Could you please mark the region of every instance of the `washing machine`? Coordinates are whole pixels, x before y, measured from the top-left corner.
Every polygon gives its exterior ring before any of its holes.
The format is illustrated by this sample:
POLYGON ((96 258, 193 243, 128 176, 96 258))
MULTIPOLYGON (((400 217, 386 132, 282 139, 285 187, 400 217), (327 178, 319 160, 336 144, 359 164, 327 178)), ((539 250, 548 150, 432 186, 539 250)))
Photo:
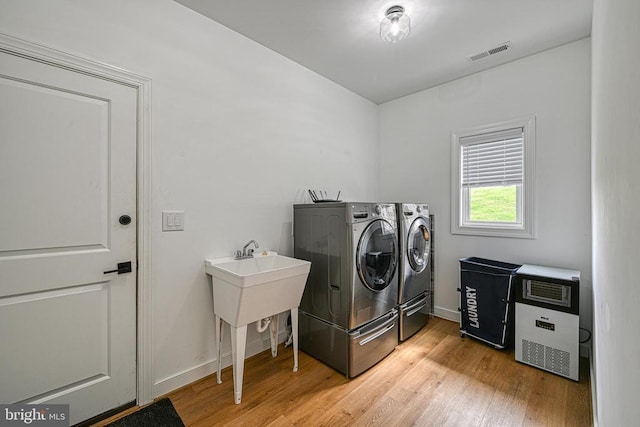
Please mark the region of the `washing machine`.
POLYGON ((299 341, 300 349, 350 377, 356 376, 386 357, 397 346, 399 325, 397 312, 398 276, 398 257, 397 222, 395 205, 391 203, 362 203, 331 202, 294 205, 294 257, 311 261, 311 268, 299 309, 299 341))
POLYGON ((398 219, 400 258, 400 265, 398 301, 399 309, 399 340, 404 341, 416 333, 427 324, 431 309, 431 267, 430 263, 431 235, 429 208, 426 203, 396 203, 398 219))

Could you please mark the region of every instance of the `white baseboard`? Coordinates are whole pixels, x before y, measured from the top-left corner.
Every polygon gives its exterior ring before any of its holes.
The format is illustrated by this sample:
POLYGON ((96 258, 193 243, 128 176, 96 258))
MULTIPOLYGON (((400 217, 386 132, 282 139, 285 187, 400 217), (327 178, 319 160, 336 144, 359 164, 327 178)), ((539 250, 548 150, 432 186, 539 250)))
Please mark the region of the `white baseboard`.
MULTIPOLYGON (((153 388, 153 393, 154 399, 212 374, 215 374, 217 370, 217 360, 213 359, 155 382, 153 388)), ((256 340, 252 342, 248 342, 246 346, 245 359, 271 348, 268 334, 266 339, 256 340)), ((222 354, 222 369, 232 365, 232 361, 231 352, 222 354)), ((287 339, 287 332, 281 330, 278 337, 278 343, 281 344, 287 339)))
MULTIPOLYGON (((214 359, 155 382, 153 388, 153 394, 154 398, 164 395, 172 391, 215 373, 217 369, 216 359, 214 359)), ((591 347, 587 345, 580 345, 580 353, 588 358, 590 366, 591 392, 593 419, 593 427, 598 427, 596 389, 597 391, 594 362, 591 347)), ((269 337, 247 343, 246 352, 246 357, 250 357, 270 348, 269 337)), ((459 323, 460 319, 460 312, 440 307, 435 307, 434 312, 434 316, 459 323)), ((232 364, 231 353, 229 352, 222 355, 222 367, 225 368, 232 364)), ((278 341, 279 345, 283 343, 287 338, 286 331, 280 330, 278 341)))
MULTIPOLYGON (((153 385, 153 397, 156 398, 217 372, 217 359, 212 359, 205 362, 157 381, 153 385)), ((270 348, 270 342, 267 334, 266 338, 247 343, 246 350, 246 357, 250 357, 270 348)), ((439 307, 435 307, 434 316, 459 323, 459 312, 439 307)), ((222 369, 232 365, 231 352, 223 353, 222 360, 222 369)), ((278 343, 281 344, 286 340, 287 336, 286 328, 281 325, 278 339, 278 343)))
MULTIPOLYGON (((455 311, 448 309, 440 307, 435 307, 434 312, 434 316, 460 323, 460 315, 459 311, 455 311)), ((586 357, 591 359, 591 347, 587 344, 580 344, 579 349, 579 353, 581 357, 586 357)))
POLYGON ((176 389, 205 377, 216 372, 217 367, 216 360, 211 360, 163 379, 153 384, 153 395, 154 399, 170 392, 176 389))
POLYGON ((460 321, 460 315, 459 311, 456 310, 456 311, 440 307, 435 307, 434 310, 434 315, 441 318, 459 323, 460 321))

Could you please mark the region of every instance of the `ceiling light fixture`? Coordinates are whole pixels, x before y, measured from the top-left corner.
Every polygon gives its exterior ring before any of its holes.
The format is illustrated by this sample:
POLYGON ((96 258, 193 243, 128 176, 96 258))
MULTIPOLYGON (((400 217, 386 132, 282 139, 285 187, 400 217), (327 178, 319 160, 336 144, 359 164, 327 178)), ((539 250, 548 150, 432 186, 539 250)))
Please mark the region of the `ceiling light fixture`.
POLYGON ((385 41, 395 43, 407 37, 411 31, 410 24, 410 19, 408 15, 404 13, 405 11, 403 6, 392 6, 386 11, 385 15, 380 24, 380 36, 385 41))

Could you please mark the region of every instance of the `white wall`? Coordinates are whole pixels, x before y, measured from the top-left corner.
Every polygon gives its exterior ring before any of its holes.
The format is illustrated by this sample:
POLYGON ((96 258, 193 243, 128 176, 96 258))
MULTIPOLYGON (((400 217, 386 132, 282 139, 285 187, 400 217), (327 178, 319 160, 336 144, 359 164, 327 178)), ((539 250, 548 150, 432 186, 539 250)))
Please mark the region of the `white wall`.
POLYGON ((640 377, 638 358, 640 351, 638 306, 640 307, 638 252, 640 244, 640 231, 637 214, 640 208, 640 169, 637 162, 640 156, 640 52, 640 2, 633 0, 608 1, 596 0, 594 4, 593 39, 593 106, 592 147, 593 169, 592 177, 593 197, 593 271, 595 339, 594 347, 597 394, 597 418, 600 426, 623 426, 638 425, 640 414, 638 400, 640 377))
MULTIPOLYGON (((252 238, 257 240, 262 248, 292 254, 291 224, 293 203, 302 200, 306 188, 342 191, 342 198, 372 200, 377 192, 377 124, 376 105, 228 29, 169 0, 151 1, 0 0, 0 32, 126 69, 152 79, 152 270, 154 391, 157 395, 212 372, 215 349, 213 336, 211 287, 203 268, 204 258, 226 256, 252 238), (185 232, 161 232, 161 210, 185 210, 185 232)), ((249 334, 249 353, 267 348, 255 332, 249 334)))
POLYGON ((476 256, 509 262, 539 264, 581 270, 581 325, 591 329, 591 230, 590 193, 590 40, 584 39, 383 104, 379 108, 380 195, 382 199, 429 202, 431 213, 436 214, 435 243, 435 259, 436 279, 435 297, 436 315, 458 320, 459 293, 455 290, 459 284, 459 258, 476 256), (535 114, 537 119, 535 219, 536 239, 497 238, 454 235, 450 233, 451 189, 450 184, 450 132, 535 114))

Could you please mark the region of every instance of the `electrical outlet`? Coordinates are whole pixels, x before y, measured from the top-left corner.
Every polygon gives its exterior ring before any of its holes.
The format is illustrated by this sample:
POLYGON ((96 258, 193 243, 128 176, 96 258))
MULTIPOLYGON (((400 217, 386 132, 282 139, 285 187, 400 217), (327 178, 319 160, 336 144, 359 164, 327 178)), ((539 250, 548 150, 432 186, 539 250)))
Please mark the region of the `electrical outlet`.
POLYGON ((184 211, 162 211, 162 231, 180 231, 184 230, 184 211))

